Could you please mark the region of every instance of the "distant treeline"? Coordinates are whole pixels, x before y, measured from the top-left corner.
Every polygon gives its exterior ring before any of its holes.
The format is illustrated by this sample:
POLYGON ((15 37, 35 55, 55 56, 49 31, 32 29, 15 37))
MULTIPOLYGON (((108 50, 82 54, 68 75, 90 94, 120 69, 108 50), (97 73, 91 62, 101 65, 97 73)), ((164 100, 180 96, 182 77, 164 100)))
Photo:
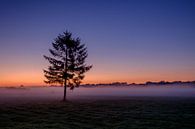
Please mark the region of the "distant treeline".
POLYGON ((84 84, 80 86, 150 86, 148 85, 152 86, 152 85, 156 86, 171 85, 194 85, 195 87, 195 81, 175 81, 171 82, 167 81, 161 81, 157 82, 147 81, 149 82, 141 83, 134 83, 120 82, 106 83, 90 84, 84 84))

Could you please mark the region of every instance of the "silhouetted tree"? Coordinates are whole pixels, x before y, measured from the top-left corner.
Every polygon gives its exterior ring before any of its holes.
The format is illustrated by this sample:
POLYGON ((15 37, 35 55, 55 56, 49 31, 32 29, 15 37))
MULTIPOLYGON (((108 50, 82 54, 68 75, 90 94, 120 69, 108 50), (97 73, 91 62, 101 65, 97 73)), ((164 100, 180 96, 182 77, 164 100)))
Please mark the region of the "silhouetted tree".
POLYGON ((84 79, 84 73, 91 69, 93 67, 90 65, 85 64, 85 60, 88 56, 87 51, 87 47, 86 49, 85 44, 81 44, 81 42, 80 38, 72 38, 72 34, 70 32, 66 31, 61 36, 61 34, 56 38, 52 44, 53 48, 54 49, 49 49, 49 51, 53 57, 54 58, 50 57, 44 55, 44 58, 49 61, 50 65, 47 70, 43 70, 46 78, 45 83, 51 84, 56 83, 63 85, 64 85, 64 94, 63 101, 66 101, 66 88, 70 86, 70 89, 74 89, 74 87, 78 87, 80 84, 82 79, 84 79))

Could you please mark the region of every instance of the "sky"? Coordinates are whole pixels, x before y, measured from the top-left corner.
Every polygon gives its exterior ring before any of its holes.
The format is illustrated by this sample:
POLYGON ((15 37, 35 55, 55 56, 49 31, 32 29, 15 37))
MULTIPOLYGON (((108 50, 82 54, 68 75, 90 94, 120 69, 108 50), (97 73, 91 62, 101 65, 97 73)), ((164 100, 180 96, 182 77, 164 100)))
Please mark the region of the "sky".
POLYGON ((148 81, 176 81, 174 80, 188 81, 195 80, 195 1, 191 0, 84 0, 80 1, 72 0, 0 0, 0 86, 15 86, 24 85, 28 86, 41 85, 47 85, 43 83, 44 78, 43 69, 47 68, 48 62, 44 60, 43 55, 49 55, 48 49, 52 48, 51 43, 59 34, 67 30, 72 32, 74 37, 80 37, 82 43, 86 44, 88 51, 88 55, 87 64, 92 64, 93 68, 87 73, 83 83, 106 83, 115 82, 142 83, 148 81))

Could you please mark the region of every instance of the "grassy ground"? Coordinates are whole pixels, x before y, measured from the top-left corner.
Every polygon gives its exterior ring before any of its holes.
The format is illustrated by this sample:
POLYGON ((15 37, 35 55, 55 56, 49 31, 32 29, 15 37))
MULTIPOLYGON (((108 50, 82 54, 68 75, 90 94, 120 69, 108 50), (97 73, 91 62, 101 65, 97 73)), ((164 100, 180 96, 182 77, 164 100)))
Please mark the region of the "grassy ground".
POLYGON ((0 129, 65 129, 90 129, 94 128, 99 129, 124 129, 128 128, 135 129, 195 129, 195 99, 173 98, 140 98, 125 98, 109 100, 75 101, 65 103, 59 102, 54 102, 38 104, 27 104, 12 106, 14 105, 0 105, 0 129))

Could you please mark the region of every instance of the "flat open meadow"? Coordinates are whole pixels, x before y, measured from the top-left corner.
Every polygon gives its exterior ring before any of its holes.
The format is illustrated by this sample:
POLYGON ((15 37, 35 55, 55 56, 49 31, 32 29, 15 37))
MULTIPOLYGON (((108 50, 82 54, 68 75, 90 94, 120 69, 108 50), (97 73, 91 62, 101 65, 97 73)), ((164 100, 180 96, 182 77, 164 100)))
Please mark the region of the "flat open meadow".
POLYGON ((185 129, 195 129, 195 99, 170 98, 166 98, 134 97, 129 98, 116 98, 107 100, 81 101, 70 101, 65 103, 61 102, 54 102, 34 104, 30 104, 11 106, 0 106, 0 128, 3 129, 93 129, 127 129, 125 128, 134 129, 174 129, 178 128, 185 129))
MULTIPOLYGON (((19 94, 14 96, 10 94, 8 94, 14 98, 9 98, 6 103, 2 100, 6 98, 6 97, 1 96, 0 117, 0 128, 3 129, 94 129, 127 129, 125 128, 134 129, 195 129, 195 98, 193 97, 155 96, 107 96, 86 96, 81 99, 74 99, 68 96, 70 98, 68 102, 61 102, 59 98, 51 99, 52 94, 51 94, 50 99, 47 99, 39 101, 39 99, 35 100, 31 100, 27 97, 26 99, 31 101, 22 101, 19 94)), ((54 90, 50 93, 56 93, 54 90)), ((26 94, 20 93, 23 94, 24 99, 26 94)), ((39 94, 36 95, 40 97, 39 94)))

